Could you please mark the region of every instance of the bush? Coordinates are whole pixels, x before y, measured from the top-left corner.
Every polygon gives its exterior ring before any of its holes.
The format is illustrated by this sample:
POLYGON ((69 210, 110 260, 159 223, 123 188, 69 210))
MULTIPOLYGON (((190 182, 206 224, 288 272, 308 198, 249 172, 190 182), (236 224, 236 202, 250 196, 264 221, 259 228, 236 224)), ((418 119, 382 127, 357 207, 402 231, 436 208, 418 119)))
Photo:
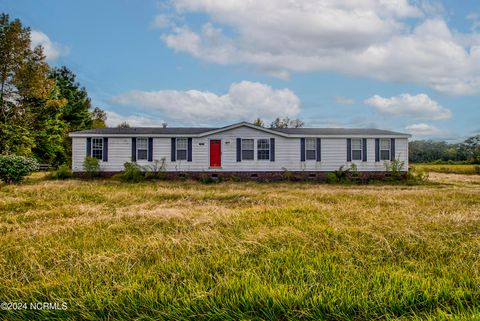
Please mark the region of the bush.
POLYGON ((201 174, 199 178, 199 181, 204 184, 211 184, 216 182, 216 181, 211 175, 207 174, 201 174))
POLYGON ((143 170, 143 168, 136 163, 130 162, 126 162, 128 163, 124 163, 124 171, 118 176, 121 180, 126 182, 137 183, 145 180, 145 173, 143 170))
POLYGON ((390 162, 386 161, 384 163, 386 170, 388 176, 392 178, 399 178, 401 177, 403 173, 402 171, 404 167, 405 163, 404 161, 400 161, 400 159, 395 159, 391 161, 390 162))
POLYGON ((428 181, 429 177, 429 176, 428 172, 422 170, 418 170, 412 169, 407 172, 407 181, 413 183, 424 183, 428 181))
POLYGON ((83 168, 89 178, 91 178, 95 177, 99 175, 101 170, 99 161, 97 158, 91 157, 86 157, 83 163, 83 168))
POLYGON ((164 173, 166 168, 165 161, 166 163, 166 159, 164 156, 161 160, 157 160, 157 159, 153 161, 153 164, 145 167, 145 178, 148 179, 162 179, 165 177, 164 173))
POLYGON ((32 172, 38 170, 39 166, 37 161, 33 158, 21 156, 13 155, 0 155, 0 179, 5 182, 8 183, 20 182, 24 177, 28 175, 32 172))
POLYGON ((73 174, 71 170, 67 164, 63 164, 58 167, 56 171, 52 172, 49 176, 50 178, 55 179, 63 180, 68 179, 73 177, 73 174))

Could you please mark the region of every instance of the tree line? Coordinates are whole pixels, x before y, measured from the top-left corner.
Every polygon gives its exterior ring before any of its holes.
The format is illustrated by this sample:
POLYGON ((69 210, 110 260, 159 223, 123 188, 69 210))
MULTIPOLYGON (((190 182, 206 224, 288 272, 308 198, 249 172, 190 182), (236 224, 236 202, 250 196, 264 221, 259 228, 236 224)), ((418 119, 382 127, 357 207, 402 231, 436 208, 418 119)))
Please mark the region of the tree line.
POLYGON ((23 26, 19 18, 11 21, 8 14, 1 13, 0 18, 0 154, 13 154, 34 157, 41 163, 56 165, 68 162, 71 156, 71 142, 68 136, 68 132, 94 128, 105 127, 106 113, 98 107, 93 108, 87 92, 76 80, 76 75, 65 66, 57 68, 48 65, 43 48, 39 46, 32 48, 31 43, 30 28, 23 26))
POLYGON ((463 142, 450 144, 444 141, 421 140, 411 141, 409 144, 409 158, 410 162, 415 163, 446 162, 463 162, 467 163, 480 164, 480 134, 467 139, 463 142))

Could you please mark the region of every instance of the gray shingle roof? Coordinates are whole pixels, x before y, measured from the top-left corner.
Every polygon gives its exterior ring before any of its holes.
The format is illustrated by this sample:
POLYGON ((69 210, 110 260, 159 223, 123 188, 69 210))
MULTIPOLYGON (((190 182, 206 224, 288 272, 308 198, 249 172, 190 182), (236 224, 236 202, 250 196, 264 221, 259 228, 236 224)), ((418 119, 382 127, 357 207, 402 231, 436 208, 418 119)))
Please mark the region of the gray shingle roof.
MULTIPOLYGON (((72 132, 73 136, 104 135, 123 135, 127 136, 136 135, 201 135, 201 134, 216 130, 227 129, 244 125, 255 128, 262 129, 247 123, 241 123, 218 128, 202 127, 145 127, 123 128, 103 128, 72 132)), ((329 136, 346 136, 351 135, 380 136, 384 135, 389 136, 409 136, 408 134, 378 129, 354 128, 276 128, 274 129, 266 128, 266 130, 274 131, 286 136, 310 135, 329 136)))
POLYGON ((170 135, 170 134, 174 135, 178 134, 182 135, 187 134, 201 134, 201 133, 217 129, 217 128, 186 127, 165 127, 167 128, 159 127, 133 127, 131 128, 101 128, 79 131, 72 133, 79 134, 97 134, 106 135, 110 134, 117 135, 170 135))
POLYGON ((298 135, 407 135, 407 134, 385 130, 380 129, 362 128, 277 128, 273 130, 287 134, 298 135))

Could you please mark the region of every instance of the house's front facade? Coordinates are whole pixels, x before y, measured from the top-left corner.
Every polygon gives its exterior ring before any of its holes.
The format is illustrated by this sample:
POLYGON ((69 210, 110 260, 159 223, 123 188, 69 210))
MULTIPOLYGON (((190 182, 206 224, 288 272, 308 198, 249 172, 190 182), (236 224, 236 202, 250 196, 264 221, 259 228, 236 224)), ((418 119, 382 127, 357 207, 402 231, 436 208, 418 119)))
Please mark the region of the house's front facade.
POLYGON ((217 128, 110 128, 88 130, 71 133, 72 141, 72 168, 74 172, 82 172, 84 159, 89 156, 98 158, 103 172, 110 173, 122 171, 126 162, 135 162, 142 166, 163 164, 163 170, 168 173, 209 173, 253 176, 286 172, 317 173, 335 171, 341 166, 350 167, 355 164, 359 172, 386 172, 385 162, 397 159, 404 162, 403 171, 408 170, 408 134, 375 129, 309 128, 272 129, 255 126, 249 123, 239 123, 227 127, 217 128))

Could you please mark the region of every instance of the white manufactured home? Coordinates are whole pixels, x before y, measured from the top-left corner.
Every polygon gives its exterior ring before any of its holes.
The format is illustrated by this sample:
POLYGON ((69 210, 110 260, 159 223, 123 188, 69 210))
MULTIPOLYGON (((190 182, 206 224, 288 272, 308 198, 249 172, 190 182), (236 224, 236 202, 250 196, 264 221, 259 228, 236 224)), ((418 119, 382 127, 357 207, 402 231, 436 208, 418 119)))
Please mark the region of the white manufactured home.
POLYGON ((170 173, 239 173, 257 175, 268 173, 280 173, 285 171, 309 173, 334 171, 343 166, 348 167, 355 164, 359 172, 386 172, 385 162, 397 159, 404 162, 403 171, 408 170, 408 134, 376 129, 318 128, 265 128, 243 122, 220 128, 106 128, 87 130, 69 133, 72 140, 72 168, 74 172, 82 172, 84 159, 88 156, 98 158, 103 172, 117 172, 122 171, 126 162, 135 162, 140 165, 151 165, 160 162, 164 165, 164 171, 170 173))

